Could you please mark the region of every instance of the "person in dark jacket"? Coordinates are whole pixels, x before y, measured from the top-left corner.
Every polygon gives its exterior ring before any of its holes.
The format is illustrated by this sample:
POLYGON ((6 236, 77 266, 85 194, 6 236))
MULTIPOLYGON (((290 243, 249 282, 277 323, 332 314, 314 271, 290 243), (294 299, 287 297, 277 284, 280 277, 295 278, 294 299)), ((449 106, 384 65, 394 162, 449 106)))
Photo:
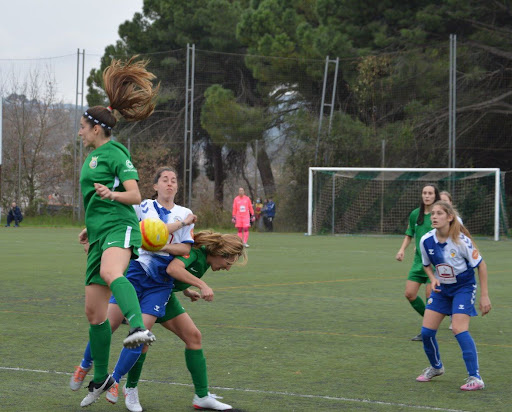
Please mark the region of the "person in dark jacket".
POLYGON ((7 222, 6 227, 9 227, 12 221, 13 222, 14 220, 15 225, 13 226, 18 227, 19 227, 19 223, 23 220, 23 216, 21 210, 17 205, 16 202, 12 202, 11 207, 11 208, 8 213, 7 218, 7 222))
POLYGON ((271 196, 266 202, 264 206, 264 217, 265 225, 268 231, 272 232, 273 230, 273 221, 275 216, 276 210, 276 206, 271 196))

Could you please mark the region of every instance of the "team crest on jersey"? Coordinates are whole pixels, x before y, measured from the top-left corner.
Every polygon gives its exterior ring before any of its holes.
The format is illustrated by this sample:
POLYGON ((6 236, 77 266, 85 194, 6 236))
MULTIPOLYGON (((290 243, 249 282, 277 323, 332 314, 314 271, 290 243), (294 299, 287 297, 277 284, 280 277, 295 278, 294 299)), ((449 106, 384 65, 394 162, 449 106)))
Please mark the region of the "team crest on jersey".
POLYGON ((479 253, 477 249, 474 249, 472 253, 472 257, 473 259, 477 259, 479 255, 479 253))
POLYGON ((131 161, 130 160, 126 160, 126 165, 128 168, 133 169, 134 167, 131 161))
POLYGON ((456 255, 456 251, 453 249, 451 249, 450 251, 450 255, 453 259, 456 255))
POLYGON ((97 167, 98 163, 98 156, 93 156, 89 164, 89 166, 91 169, 95 169, 97 167))

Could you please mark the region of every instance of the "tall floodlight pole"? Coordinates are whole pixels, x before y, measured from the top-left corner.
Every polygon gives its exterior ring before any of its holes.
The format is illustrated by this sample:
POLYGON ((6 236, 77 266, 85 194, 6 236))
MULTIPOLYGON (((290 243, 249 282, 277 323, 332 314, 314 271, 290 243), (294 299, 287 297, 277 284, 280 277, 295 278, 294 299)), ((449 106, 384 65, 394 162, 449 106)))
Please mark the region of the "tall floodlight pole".
MULTIPOLYGON (((449 71, 449 122, 448 165, 449 168, 456 168, 456 34, 450 34, 449 71)), ((450 178, 450 191, 454 192, 453 181, 450 178)))
POLYGON ((0 96, 0 218, 1 220, 1 215, 2 209, 1 205, 2 195, 2 158, 3 160, 2 153, 2 135, 3 131, 2 127, 3 123, 3 97, 0 96))
MULTIPOLYGON (((80 53, 80 49, 77 49, 77 65, 76 82, 75 105, 75 113, 74 128, 72 136, 73 152, 73 173, 72 198, 73 218, 76 218, 77 204, 76 200, 77 168, 77 150, 76 146, 77 138, 77 133, 79 121, 78 99, 79 91, 79 71, 80 53)), ((80 199, 77 200, 80 202, 80 199)))
POLYGON ((193 159, 193 153, 192 149, 193 145, 194 108, 194 91, 195 69, 195 44, 192 44, 191 51, 191 76, 190 99, 190 127, 189 150, 189 172, 188 195, 188 206, 191 210, 192 206, 192 181, 193 159))
MULTIPOLYGON (((82 72, 81 93, 80 91, 81 96, 81 100, 80 113, 84 113, 84 83, 85 63, 84 65, 85 57, 85 48, 82 51, 82 72)), ((78 214, 78 219, 80 220, 82 216, 82 200, 81 202, 82 196, 80 183, 78 186, 79 191, 78 214)), ((80 138, 79 160, 78 164, 80 168, 83 159, 83 142, 80 138)), ((79 178, 80 178, 80 173, 78 174, 79 178)))

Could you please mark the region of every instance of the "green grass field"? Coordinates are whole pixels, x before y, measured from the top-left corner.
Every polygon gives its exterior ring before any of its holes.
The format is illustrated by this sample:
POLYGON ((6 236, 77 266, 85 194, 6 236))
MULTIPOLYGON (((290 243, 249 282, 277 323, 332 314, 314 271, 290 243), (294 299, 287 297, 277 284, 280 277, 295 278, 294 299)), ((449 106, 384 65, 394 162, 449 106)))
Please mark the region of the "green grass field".
MULTIPOLYGON (((209 272, 204 278, 215 291, 214 303, 181 301, 201 330, 209 369, 211 392, 224 396, 224 401, 245 412, 268 411, 511 411, 512 400, 511 283, 512 250, 510 241, 476 240, 488 265, 490 293, 493 309, 488 316, 474 318, 470 329, 478 347, 481 372, 486 384, 484 391, 466 393, 459 390, 467 375, 460 351, 445 319, 438 334, 439 344, 446 371, 444 375, 429 383, 416 383, 415 378, 428 364, 421 343, 408 340, 420 331, 421 320, 402 296, 406 277, 412 261, 412 246, 408 251, 405 262, 399 263, 394 258, 402 237, 307 237, 300 234, 254 234, 250 236, 249 265, 226 272, 209 272)), ((0 308, 2 323, 0 339, 0 411, 79 411, 86 389, 73 393, 68 386, 71 373, 80 360, 88 337, 88 326, 83 309, 85 256, 77 240, 78 229, 24 228, 17 229, 0 227, 0 308)), ((192 411, 193 389, 183 356, 184 344, 171 333, 156 325, 154 329, 157 340, 149 352, 139 389, 141 402, 145 411, 192 411)), ((88 411, 126 411, 122 397, 116 405, 109 404, 103 397, 88 411)), ((123 327, 112 337, 111 368, 115 364, 127 327, 123 327)))

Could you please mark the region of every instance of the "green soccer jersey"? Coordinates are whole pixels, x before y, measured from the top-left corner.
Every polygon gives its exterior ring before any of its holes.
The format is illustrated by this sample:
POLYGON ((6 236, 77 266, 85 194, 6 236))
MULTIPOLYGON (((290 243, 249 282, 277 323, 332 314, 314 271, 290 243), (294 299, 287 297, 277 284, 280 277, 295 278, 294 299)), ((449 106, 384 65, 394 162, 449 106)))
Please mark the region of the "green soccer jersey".
POLYGON ((81 171, 80 182, 83 195, 86 224, 89 242, 91 243, 98 239, 99 235, 119 226, 131 226, 133 230, 139 231, 139 223, 133 206, 102 198, 95 192, 94 183, 99 183, 104 185, 112 191, 125 192, 122 183, 128 180, 138 180, 138 173, 131 161, 131 157, 126 147, 117 142, 111 140, 91 152, 85 161, 81 171))
MULTIPOLYGON (((180 260, 184 262, 186 270, 197 278, 201 278, 210 266, 206 261, 207 255, 206 251, 204 247, 198 248, 192 248, 188 256, 176 256, 175 258, 180 260)), ((190 285, 185 283, 177 280, 174 280, 173 292, 182 291, 186 289, 192 285, 190 285)))
POLYGON ((423 224, 419 225, 416 223, 420 212, 420 207, 411 212, 409 219, 409 224, 405 234, 411 237, 414 237, 415 239, 416 250, 415 251, 416 255, 421 256, 420 248, 419 244, 422 237, 424 235, 432 229, 430 214, 424 214, 424 220, 423 224))

